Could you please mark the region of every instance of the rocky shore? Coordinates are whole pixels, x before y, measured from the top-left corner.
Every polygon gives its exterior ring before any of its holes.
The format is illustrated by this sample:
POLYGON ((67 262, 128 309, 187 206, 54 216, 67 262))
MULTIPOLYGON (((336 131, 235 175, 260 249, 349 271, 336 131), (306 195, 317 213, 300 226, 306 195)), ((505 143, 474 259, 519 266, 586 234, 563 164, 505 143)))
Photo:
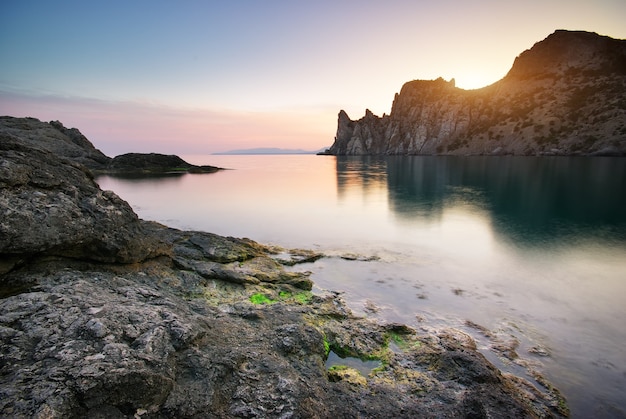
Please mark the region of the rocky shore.
POLYGON ((182 231, 139 219, 127 203, 110 191, 101 191, 86 164, 106 166, 107 162, 87 142, 75 148, 62 137, 41 136, 32 120, 12 120, 12 129, 0 129, 0 417, 31 418, 165 418, 206 417, 210 418, 451 417, 564 417, 569 413, 561 394, 545 381, 541 387, 497 369, 478 352, 472 338, 457 330, 417 331, 403 325, 378 323, 352 314, 336 292, 313 293, 309 274, 284 268, 325 256, 310 251, 279 249, 246 240, 193 231, 182 231), (326 361, 331 352, 346 359, 346 365, 328 368, 326 361), (361 360, 377 360, 376 367, 365 372, 350 365, 361 360))

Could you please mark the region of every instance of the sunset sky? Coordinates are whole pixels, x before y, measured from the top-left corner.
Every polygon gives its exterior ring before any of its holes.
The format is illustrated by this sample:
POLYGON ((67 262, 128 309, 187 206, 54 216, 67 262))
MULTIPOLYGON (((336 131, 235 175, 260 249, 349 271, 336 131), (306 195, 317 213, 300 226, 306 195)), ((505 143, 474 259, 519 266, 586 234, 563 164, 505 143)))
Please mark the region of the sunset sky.
POLYGON ((416 0, 359 1, 323 0, 207 1, 111 0, 107 2, 4 0, 0 3, 0 115, 32 116, 45 121, 60 120, 65 126, 79 128, 97 147, 110 156, 133 151, 184 154, 204 154, 240 148, 269 147, 316 149, 332 145, 339 109, 345 109, 353 120, 363 116, 367 107, 378 115, 390 112, 393 96, 406 81, 416 79, 455 78, 458 87, 470 89, 486 86, 505 76, 516 56, 557 29, 586 30, 617 38, 626 38, 626 0, 422 1, 416 0))

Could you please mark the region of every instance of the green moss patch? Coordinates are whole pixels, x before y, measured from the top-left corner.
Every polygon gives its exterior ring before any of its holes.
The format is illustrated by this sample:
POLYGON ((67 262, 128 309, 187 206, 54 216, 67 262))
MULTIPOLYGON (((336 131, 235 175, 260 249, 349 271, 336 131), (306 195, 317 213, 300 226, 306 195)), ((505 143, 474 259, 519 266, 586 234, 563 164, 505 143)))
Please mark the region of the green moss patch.
POLYGON ((249 297, 250 301, 254 304, 271 304, 277 301, 271 299, 264 294, 262 293, 255 293, 249 297))
POLYGON ((407 335, 393 331, 389 331, 385 337, 385 341, 388 347, 393 351, 395 346, 398 350, 403 351, 409 350, 413 348, 418 348, 421 346, 421 342, 411 338, 409 335, 407 335))
POLYGON ((325 358, 328 358, 328 356, 330 352, 330 344, 327 339, 325 335, 323 337, 323 341, 325 358))
POLYGON ((281 301, 287 301, 295 302, 299 304, 306 304, 310 303, 313 296, 311 292, 305 291, 294 293, 288 291, 282 290, 277 295, 273 292, 266 293, 260 292, 254 294, 249 297, 249 300, 254 304, 272 304, 281 301))
POLYGON ((332 365, 328 370, 332 372, 343 371, 349 368, 348 366, 339 364, 337 365, 332 365))
POLYGON ((307 304, 311 302, 312 297, 312 293, 309 291, 305 291, 294 293, 287 291, 279 291, 279 298, 282 300, 287 300, 291 299, 295 300, 298 304, 307 304))
POLYGON ((294 295, 294 299, 299 303, 302 304, 306 304, 310 303, 312 296, 313 295, 309 292, 301 292, 294 295))

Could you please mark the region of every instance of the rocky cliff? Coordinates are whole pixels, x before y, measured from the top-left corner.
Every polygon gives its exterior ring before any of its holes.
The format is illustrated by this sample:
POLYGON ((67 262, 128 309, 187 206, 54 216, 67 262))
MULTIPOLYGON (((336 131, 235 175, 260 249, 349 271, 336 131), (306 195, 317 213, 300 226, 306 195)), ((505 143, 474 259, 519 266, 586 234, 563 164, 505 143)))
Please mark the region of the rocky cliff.
POLYGON ((536 375, 542 386, 498 371, 478 352, 472 339, 460 331, 425 328, 419 332, 402 325, 378 323, 352 315, 335 292, 313 293, 309 273, 288 270, 283 267, 323 257, 312 252, 275 249, 246 240, 223 237, 204 232, 182 231, 138 219, 127 204, 113 193, 100 190, 86 167, 49 150, 65 149, 65 138, 38 138, 28 128, 0 134, 0 418, 163 418, 206 417, 210 418, 461 417, 562 417, 568 410, 558 391, 536 375), (378 360, 379 367, 364 373, 345 365, 330 369, 324 364, 331 351, 342 356, 378 360))
POLYGON ((9 116, 0 116, 0 133, 4 135, 17 135, 23 141, 39 148, 67 158, 76 163, 82 164, 90 169, 97 170, 106 169, 111 159, 99 150, 76 128, 67 129, 58 121, 53 121, 49 123, 43 122, 35 118, 17 118, 9 116))
POLYGON ((406 83, 395 97, 390 115, 376 116, 369 111, 360 120, 352 121, 344 111, 339 112, 337 132, 334 143, 326 153, 337 155, 392 154, 429 154, 479 155, 500 154, 525 155, 626 155, 626 40, 619 40, 587 32, 558 30, 518 56, 508 74, 501 80, 482 89, 464 90, 456 87, 454 81, 434 80, 416 80, 406 83))
POLYGON ((138 175, 176 173, 213 173, 221 168, 205 165, 201 166, 193 165, 174 155, 167 155, 155 153, 129 153, 120 155, 113 158, 107 156, 99 150, 76 128, 66 129, 60 121, 43 122, 35 118, 17 118, 9 116, 0 116, 0 135, 17 135, 34 147, 69 159, 73 162, 81 164, 96 174, 131 175, 138 175))

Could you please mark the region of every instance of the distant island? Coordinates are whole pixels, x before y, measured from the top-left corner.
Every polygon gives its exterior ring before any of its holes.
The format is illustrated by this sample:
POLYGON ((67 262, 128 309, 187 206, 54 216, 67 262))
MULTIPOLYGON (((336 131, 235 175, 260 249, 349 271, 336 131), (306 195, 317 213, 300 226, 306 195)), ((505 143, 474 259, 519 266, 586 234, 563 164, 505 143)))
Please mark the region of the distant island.
POLYGON ((281 148, 261 147, 262 148, 239 149, 221 152, 211 153, 214 155, 271 155, 294 154, 316 154, 326 149, 325 148, 320 150, 309 151, 301 149, 285 149, 281 148))
POLYGON ((319 154, 342 155, 599 155, 626 156, 626 40, 619 40, 589 32, 558 30, 519 55, 507 75, 492 85, 477 90, 465 90, 455 87, 455 80, 416 80, 407 82, 395 96, 390 115, 377 116, 368 110, 363 118, 352 121, 345 111, 339 111, 337 131, 333 146, 319 154))

